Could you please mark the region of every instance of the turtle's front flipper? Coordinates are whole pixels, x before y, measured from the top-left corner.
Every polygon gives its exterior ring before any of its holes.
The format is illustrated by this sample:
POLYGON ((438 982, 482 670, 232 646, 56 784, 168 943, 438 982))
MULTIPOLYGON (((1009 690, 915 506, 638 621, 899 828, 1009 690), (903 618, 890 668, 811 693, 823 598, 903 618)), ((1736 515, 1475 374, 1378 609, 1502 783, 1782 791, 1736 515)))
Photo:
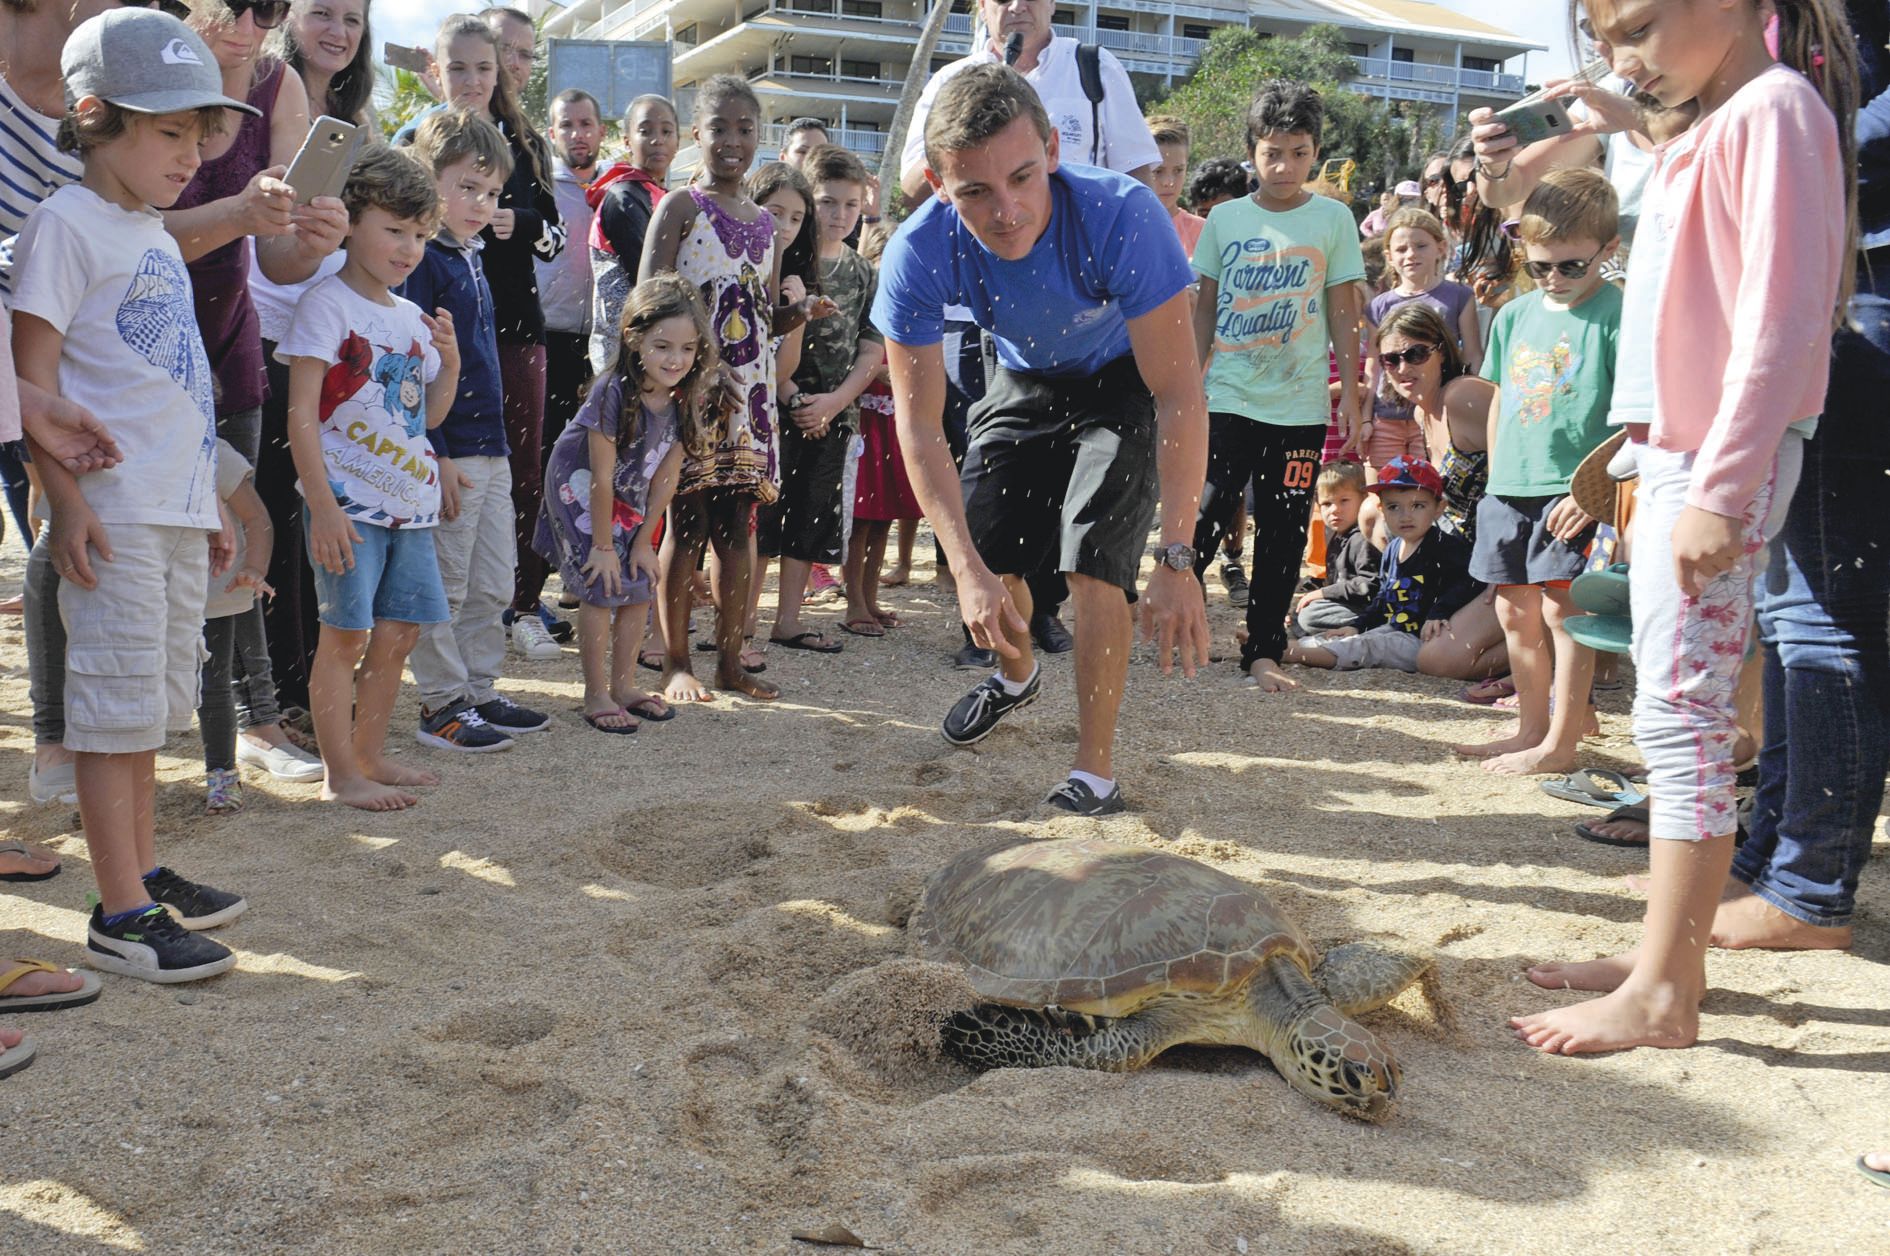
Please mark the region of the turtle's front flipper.
POLYGON ((1389 950, 1369 943, 1351 943, 1330 948, 1312 976, 1336 1008, 1345 1016, 1352 1017, 1380 1008, 1421 977, 1434 964, 1430 957, 1389 950))
POLYGON ((941 1029, 946 1052, 974 1068, 1072 1066, 1120 1072, 1137 1068, 1181 1039, 1160 1008, 1143 1009, 1123 1018, 1094 1017, 1057 1009, 1029 1009, 984 1003, 968 1011, 957 1012, 941 1029))

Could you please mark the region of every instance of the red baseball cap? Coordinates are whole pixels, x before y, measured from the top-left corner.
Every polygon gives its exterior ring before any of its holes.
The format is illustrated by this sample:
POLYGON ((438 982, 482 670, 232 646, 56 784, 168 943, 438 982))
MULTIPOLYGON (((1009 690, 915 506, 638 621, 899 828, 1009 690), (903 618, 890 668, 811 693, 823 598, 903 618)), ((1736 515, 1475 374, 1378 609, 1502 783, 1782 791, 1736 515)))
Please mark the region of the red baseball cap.
POLYGON ((1440 499, 1444 496, 1443 482, 1437 469, 1425 459, 1400 456, 1391 460, 1380 469, 1377 481, 1368 486, 1369 491, 1376 492, 1393 488, 1413 488, 1427 490, 1440 499))

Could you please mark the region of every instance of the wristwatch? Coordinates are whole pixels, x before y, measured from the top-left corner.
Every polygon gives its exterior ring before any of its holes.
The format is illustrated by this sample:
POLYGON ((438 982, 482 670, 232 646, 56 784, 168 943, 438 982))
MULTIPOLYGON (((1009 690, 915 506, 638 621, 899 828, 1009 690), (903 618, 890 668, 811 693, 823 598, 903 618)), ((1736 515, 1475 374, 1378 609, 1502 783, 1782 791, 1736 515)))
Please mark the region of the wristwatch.
POLYGON ((1155 550, 1154 555, 1159 562, 1176 571, 1191 571, 1195 563, 1197 555, 1196 550, 1189 544, 1177 542, 1155 550))

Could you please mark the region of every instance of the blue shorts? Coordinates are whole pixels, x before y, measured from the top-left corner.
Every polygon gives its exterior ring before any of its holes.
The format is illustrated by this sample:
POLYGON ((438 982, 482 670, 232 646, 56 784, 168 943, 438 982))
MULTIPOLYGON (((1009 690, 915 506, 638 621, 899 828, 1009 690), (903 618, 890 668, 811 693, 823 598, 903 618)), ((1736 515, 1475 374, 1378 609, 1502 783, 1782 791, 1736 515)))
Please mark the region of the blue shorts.
MULTIPOLYGON (((380 620, 427 625, 449 621, 450 612, 438 566, 433 528, 392 529, 352 520, 362 542, 353 546, 354 566, 341 575, 332 574, 311 558, 320 624, 344 631, 368 631, 380 620)), ((309 534, 309 515, 303 510, 304 536, 309 534)))

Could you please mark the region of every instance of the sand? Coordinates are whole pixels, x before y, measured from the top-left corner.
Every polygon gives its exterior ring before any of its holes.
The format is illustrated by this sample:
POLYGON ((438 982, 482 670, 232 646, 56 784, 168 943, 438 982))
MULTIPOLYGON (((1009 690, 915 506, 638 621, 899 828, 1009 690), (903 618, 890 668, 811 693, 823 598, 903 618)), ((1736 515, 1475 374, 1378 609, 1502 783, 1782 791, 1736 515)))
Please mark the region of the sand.
MULTIPOLYGON (((1304 675, 1305 692, 1273 699, 1241 687, 1230 662, 1189 681, 1159 676, 1138 649, 1117 760, 1135 813, 1102 821, 1032 819, 1033 804, 1061 775, 1076 736, 1070 658, 1048 660, 1043 700, 973 751, 949 748, 936 724, 971 678, 947 669, 955 619, 922 568, 920 582, 886 597, 909 625, 833 658, 773 649, 768 673, 786 692, 772 707, 724 698, 629 738, 599 736, 578 722, 577 658, 511 666, 510 694, 556 712, 556 726, 504 755, 455 758, 414 746, 411 686, 396 717, 397 745, 446 777, 414 812, 374 817, 315 802, 313 789, 249 776, 246 815, 204 818, 195 735, 175 736, 160 757, 160 855, 185 873, 247 894, 251 911, 217 935, 241 955, 232 975, 177 989, 106 976, 105 997, 87 1009, 15 1019, 41 1044, 35 1067, 0 1084, 0 1253, 813 1252, 790 1235, 837 1226, 894 1253, 1890 1251, 1890 1196, 1851 1171, 1858 1151, 1890 1144, 1890 1027, 1885 860, 1866 869, 1856 954, 1715 954, 1699 1047, 1585 1059, 1542 1058, 1510 1039, 1505 1017, 1570 1001, 1519 979, 1526 961, 1612 952, 1634 941, 1642 907, 1621 881, 1644 860, 1570 835, 1587 811, 1451 759, 1449 742, 1487 734, 1501 717, 1456 700, 1457 685, 1392 674, 1304 675), (1389 1123, 1370 1127, 1313 1105, 1245 1050, 1182 1048, 1135 1075, 1060 1069, 972 1074, 937 1053, 937 1017, 973 997, 954 971, 917 959, 905 926, 924 878, 958 851, 1010 836, 1100 834, 1193 856, 1262 885, 1320 941, 1373 937, 1434 950, 1457 1027, 1443 1028, 1413 991, 1365 1020, 1403 1062, 1406 1097, 1389 1123)), ((7 952, 78 962, 90 879, 74 810, 1 801, 0 829, 59 849, 69 869, 46 884, 0 886, 0 942, 7 952)), ((19 622, 0 627, 0 799, 23 800, 31 729, 19 622)), ((1587 760, 1631 767, 1624 694, 1615 692, 1587 760)), ((1237 623, 1216 585, 1210 602, 1218 640, 1237 623)), ((9 541, 0 587, 18 587, 18 549, 9 541)))

